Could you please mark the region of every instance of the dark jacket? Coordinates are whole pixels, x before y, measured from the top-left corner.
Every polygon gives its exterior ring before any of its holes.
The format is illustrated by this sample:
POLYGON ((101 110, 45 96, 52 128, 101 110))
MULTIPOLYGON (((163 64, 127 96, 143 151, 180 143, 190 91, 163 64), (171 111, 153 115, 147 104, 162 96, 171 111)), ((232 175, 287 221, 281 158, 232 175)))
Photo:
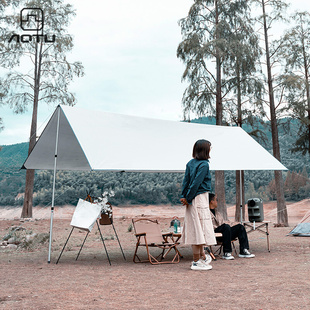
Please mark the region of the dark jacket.
POLYGON ((187 164, 182 186, 182 198, 186 198, 187 202, 190 203, 198 195, 207 192, 211 191, 211 174, 209 168, 209 160, 203 160, 191 159, 187 164))

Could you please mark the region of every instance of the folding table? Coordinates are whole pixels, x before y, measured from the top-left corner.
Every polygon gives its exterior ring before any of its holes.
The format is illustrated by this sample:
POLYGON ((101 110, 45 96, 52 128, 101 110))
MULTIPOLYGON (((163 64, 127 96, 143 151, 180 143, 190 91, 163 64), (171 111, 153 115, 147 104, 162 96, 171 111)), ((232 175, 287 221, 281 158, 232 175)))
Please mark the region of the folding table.
POLYGON ((271 221, 256 222, 252 222, 246 221, 248 222, 243 222, 243 224, 245 227, 248 234, 256 231, 260 232, 266 235, 267 243, 267 248, 269 253, 270 251, 269 234, 268 225, 270 222, 271 221))

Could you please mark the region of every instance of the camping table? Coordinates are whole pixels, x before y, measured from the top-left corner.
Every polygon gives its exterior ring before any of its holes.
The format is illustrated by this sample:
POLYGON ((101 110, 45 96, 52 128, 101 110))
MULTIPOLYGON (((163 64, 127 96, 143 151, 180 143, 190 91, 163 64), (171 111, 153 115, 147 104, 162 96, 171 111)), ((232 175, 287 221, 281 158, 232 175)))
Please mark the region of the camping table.
POLYGON ((270 253, 269 233, 268 226, 268 224, 271 222, 269 221, 265 221, 261 222, 243 222, 244 227, 245 227, 248 234, 252 232, 258 231, 266 235, 267 239, 267 248, 270 253))

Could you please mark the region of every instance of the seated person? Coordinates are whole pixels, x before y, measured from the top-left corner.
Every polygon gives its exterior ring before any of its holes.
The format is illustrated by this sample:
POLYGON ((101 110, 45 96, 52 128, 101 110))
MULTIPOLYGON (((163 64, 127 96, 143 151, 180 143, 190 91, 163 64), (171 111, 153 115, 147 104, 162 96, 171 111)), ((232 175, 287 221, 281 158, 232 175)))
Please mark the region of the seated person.
POLYGON ((240 252, 239 257, 248 258, 256 257, 249 252, 249 244, 247 234, 245 227, 241 224, 233 225, 228 221, 224 222, 222 215, 216 210, 217 206, 217 195, 209 192, 209 206, 211 213, 212 220, 214 229, 215 232, 222 233, 223 237, 222 238, 224 256, 223 254, 222 258, 224 259, 231 260, 235 258, 231 255, 232 251, 231 241, 238 237, 240 248, 240 252))

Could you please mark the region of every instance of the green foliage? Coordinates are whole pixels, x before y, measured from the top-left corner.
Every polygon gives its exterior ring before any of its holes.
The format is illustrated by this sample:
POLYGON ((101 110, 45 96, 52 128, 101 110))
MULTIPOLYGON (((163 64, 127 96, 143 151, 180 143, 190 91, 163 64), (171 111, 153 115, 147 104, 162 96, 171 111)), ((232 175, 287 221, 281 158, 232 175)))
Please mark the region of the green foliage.
MULTIPOLYGON (((39 0, 24 0, 19 2, 20 6, 16 7, 12 4, 4 14, 0 22, 0 35, 2 51, 0 55, 0 63, 2 67, 10 69, 0 82, 0 93, 3 94, 0 98, 4 103, 10 105, 16 113, 21 113, 27 110, 27 106, 32 106, 34 101, 44 101, 45 103, 74 105, 75 101, 74 95, 68 91, 68 85, 75 75, 79 77, 84 75, 84 68, 80 62, 70 62, 65 55, 73 49, 73 40, 72 36, 68 34, 66 29, 69 25, 72 18, 75 14, 72 5, 68 4, 64 4, 62 0, 49 0, 45 1, 39 0), (34 38, 29 42, 23 43, 13 40, 9 43, 9 38, 16 33, 20 33, 20 8, 38 8, 42 9, 45 15, 44 22, 44 28, 37 32, 28 32, 27 34, 45 34, 49 37, 55 36, 55 43, 45 42, 42 37, 39 42, 34 38), (23 66, 19 66, 22 62, 23 66)), ((36 29, 37 25, 26 25, 36 29)))
POLYGON ((298 201, 304 198, 307 193, 309 193, 310 183, 306 169, 305 168, 300 172, 288 172, 286 178, 284 186, 285 196, 288 200, 298 201))
POLYGON ((221 121, 216 124, 221 124, 226 122, 237 124, 247 122, 252 114, 262 116, 264 113, 261 105, 257 98, 261 97, 263 85, 259 78, 259 58, 261 54, 257 33, 253 30, 253 23, 250 17, 250 2, 242 0, 229 1, 225 0, 214 1, 204 0, 194 1, 187 16, 179 21, 183 41, 178 45, 177 55, 186 65, 182 78, 189 83, 184 93, 182 101, 184 108, 184 118, 192 112, 199 116, 208 114, 215 115, 221 121))
POLYGON ((1 170, 3 166, 4 167, 8 168, 9 167, 17 167, 21 168, 24 162, 27 157, 28 151, 28 143, 18 143, 20 144, 9 145, 7 146, 3 145, 1 151, 0 156, 0 164, 1 170))
POLYGON ((270 191, 268 187, 266 186, 262 186, 256 189, 255 188, 254 183, 250 182, 248 182, 248 184, 247 188, 245 192, 245 201, 246 203, 249 199, 258 197, 265 201, 273 200, 274 198, 275 197, 271 197, 270 191))
POLYGON ((11 206, 20 206, 23 202, 22 195, 19 200, 18 195, 23 192, 24 188, 25 180, 25 171, 20 171, 19 168, 10 167, 8 168, 1 167, 0 170, 0 205, 11 206))
MULTIPOLYGON (((66 3, 62 0, 21 0, 17 8, 14 2, 9 1, 7 10, 3 12, 3 16, 0 20, 0 39, 1 45, 0 64, 5 70, 5 74, 0 80, 0 103, 9 105, 15 113, 24 113, 30 105, 32 109, 32 117, 29 144, 29 151, 33 148, 36 142, 37 116, 39 103, 43 102, 54 105, 62 104, 67 105, 74 105, 76 101, 74 94, 69 91, 68 86, 74 77, 80 77, 84 75, 84 68, 80 61, 70 62, 67 54, 73 50, 73 37, 67 33, 67 29, 75 12, 71 4, 66 3), (40 8, 45 18, 30 18, 26 25, 28 29, 26 42, 18 39, 13 39, 20 31, 20 21, 21 9, 27 9, 28 14, 36 16, 40 8)), ((34 171, 26 171, 25 197, 21 217, 32 217, 34 171)))
POLYGON ((127 232, 132 232, 133 230, 133 224, 131 223, 128 227, 127 232))
MULTIPOLYGON (((174 173, 136 173, 104 172, 96 171, 90 172, 66 172, 62 171, 57 173, 56 192, 55 202, 57 205, 72 204, 76 204, 79 198, 86 198, 86 193, 90 190, 92 196, 97 197, 101 195, 104 191, 111 190, 115 191, 115 196, 109 199, 112 205, 125 204, 153 204, 168 203, 175 204, 179 201, 181 185, 183 175, 174 173)), ((51 200, 51 196, 52 172, 48 171, 42 171, 37 174, 35 181, 35 186, 34 190, 36 194, 34 198, 35 204, 48 204, 51 200)))
POLYGON ((20 143, 15 145, 3 146, 0 152, 0 205, 13 206, 19 206, 23 203, 23 199, 21 195, 17 196, 24 191, 25 177, 26 171, 20 169, 27 156, 28 150, 28 143, 20 143))
POLYGON ((289 115, 299 120, 299 124, 298 133, 293 149, 294 152, 310 153, 309 137, 310 135, 310 101, 309 78, 310 55, 309 51, 310 45, 310 12, 297 12, 291 17, 292 27, 286 31, 280 41, 281 43, 281 47, 278 52, 281 56, 284 64, 285 72, 283 75, 285 79, 286 97, 289 104, 289 115))

